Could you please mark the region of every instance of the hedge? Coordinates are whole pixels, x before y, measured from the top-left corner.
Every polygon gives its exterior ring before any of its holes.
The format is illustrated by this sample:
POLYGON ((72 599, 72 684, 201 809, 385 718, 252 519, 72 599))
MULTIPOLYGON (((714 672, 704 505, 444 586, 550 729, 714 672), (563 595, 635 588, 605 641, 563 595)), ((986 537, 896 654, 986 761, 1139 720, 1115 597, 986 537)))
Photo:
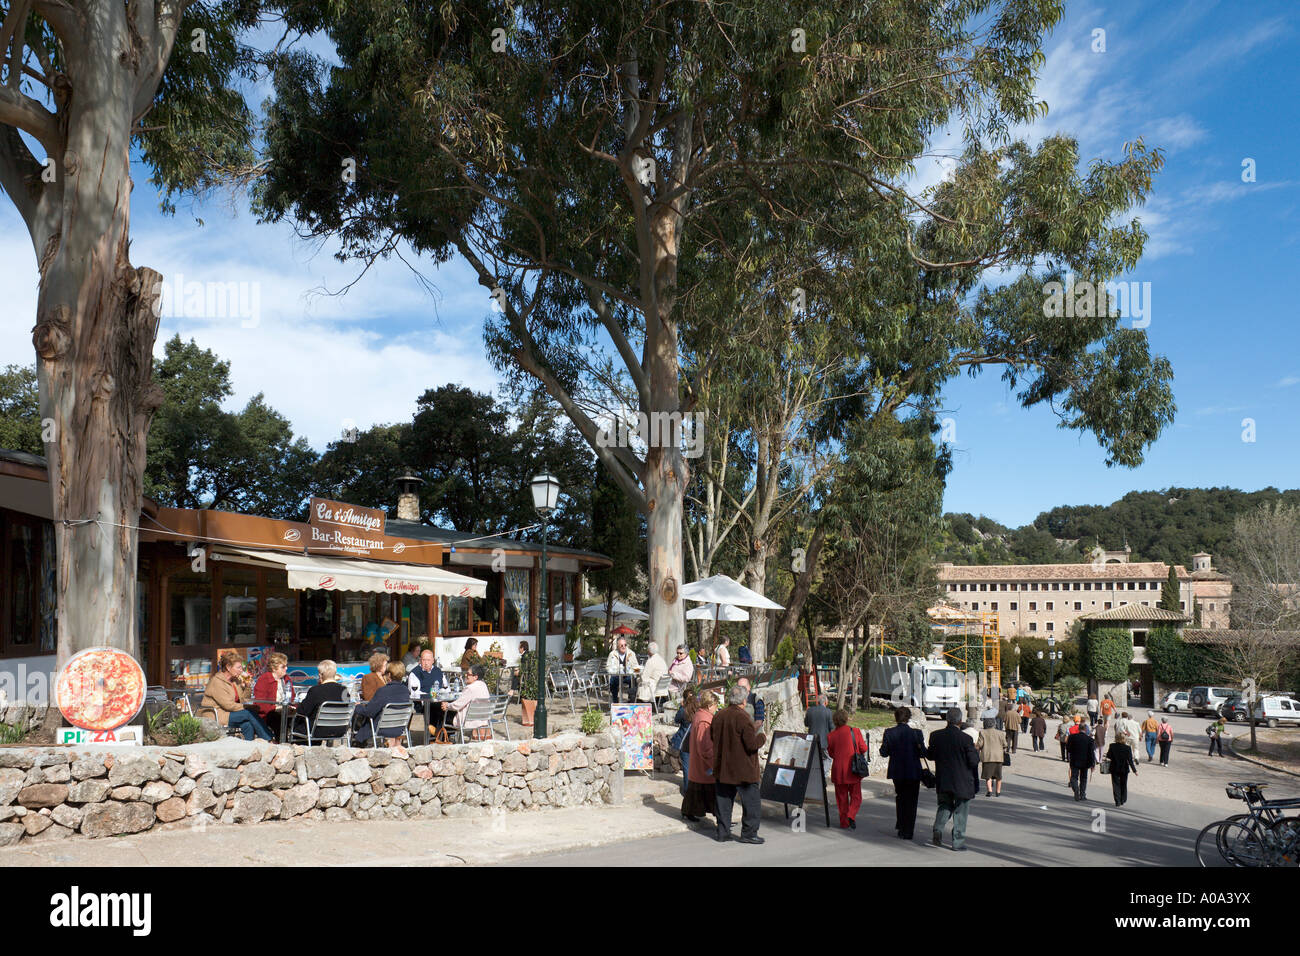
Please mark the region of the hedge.
POLYGON ((1146 652, 1152 666, 1152 674, 1155 680, 1161 683, 1179 685, 1192 685, 1214 682, 1213 660, 1204 648, 1185 643, 1175 629, 1169 627, 1153 628, 1149 633, 1146 644, 1146 652))
POLYGON ((1081 661, 1083 673, 1092 679, 1116 683, 1127 680, 1133 657, 1132 635, 1128 630, 1116 628, 1091 628, 1083 631, 1081 661))

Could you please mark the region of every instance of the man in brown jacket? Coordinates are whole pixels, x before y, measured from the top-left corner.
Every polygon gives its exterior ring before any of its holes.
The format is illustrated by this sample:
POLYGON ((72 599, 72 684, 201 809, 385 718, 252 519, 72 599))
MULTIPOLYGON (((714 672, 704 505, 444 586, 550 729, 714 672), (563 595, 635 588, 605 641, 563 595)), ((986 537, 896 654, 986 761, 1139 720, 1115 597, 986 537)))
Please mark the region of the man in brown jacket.
POLYGON ((729 706, 714 717, 710 728, 714 751, 714 769, 717 830, 716 838, 720 843, 732 839, 730 831, 733 806, 738 798, 742 808, 742 824, 739 842, 750 844, 762 844, 765 840, 758 836, 761 808, 759 785, 761 775, 757 754, 766 740, 745 708, 748 690, 738 683, 728 694, 729 706))

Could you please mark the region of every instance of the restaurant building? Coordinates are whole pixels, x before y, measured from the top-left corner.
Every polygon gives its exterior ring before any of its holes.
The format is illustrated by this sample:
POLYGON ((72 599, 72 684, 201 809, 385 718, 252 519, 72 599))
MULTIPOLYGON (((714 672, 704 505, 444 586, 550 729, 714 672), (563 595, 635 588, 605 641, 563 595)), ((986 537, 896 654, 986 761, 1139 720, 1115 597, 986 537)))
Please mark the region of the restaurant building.
MULTIPOLYGON (((220 511, 167 508, 146 499, 140 518, 136 619, 142 665, 150 685, 202 684, 218 654, 226 648, 280 651, 293 662, 364 660, 379 643, 396 657, 416 638, 428 636, 441 663, 457 661, 469 636, 478 637, 480 652, 498 642, 508 664, 517 660, 520 640, 536 643, 541 544, 448 531, 420 523, 416 479, 402 484, 394 519, 384 509, 312 498, 308 523, 220 511)), ((55 563, 50 498, 43 458, 0 449, 0 672, 23 697, 23 682, 38 672, 52 675, 55 668, 55 563)), ((581 599, 585 572, 611 565, 605 556, 548 544, 547 652, 561 655, 566 630, 581 599)))

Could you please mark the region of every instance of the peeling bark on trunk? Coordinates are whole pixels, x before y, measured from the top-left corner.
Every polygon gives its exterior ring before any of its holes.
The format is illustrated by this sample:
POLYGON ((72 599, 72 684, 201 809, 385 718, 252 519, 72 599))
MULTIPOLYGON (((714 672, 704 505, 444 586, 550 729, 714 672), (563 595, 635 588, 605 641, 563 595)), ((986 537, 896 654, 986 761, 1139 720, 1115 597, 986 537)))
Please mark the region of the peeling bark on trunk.
POLYGON ((133 115, 132 75, 119 61, 110 38, 91 37, 88 59, 70 67, 76 94, 68 110, 66 150, 56 168, 62 187, 52 196, 32 237, 41 251, 37 320, 34 330, 41 418, 53 424, 53 438, 46 445, 57 553, 57 657, 60 664, 77 650, 106 644, 140 654, 134 620, 138 525, 149 422, 161 399, 161 390, 151 383, 153 345, 157 331, 156 301, 162 277, 151 269, 134 269, 129 262, 130 137, 133 115))
MULTIPOLYGON (((751 609, 749 633, 750 652, 755 662, 768 660, 768 648, 769 610, 751 609)), ((745 568, 745 585, 760 594, 765 594, 766 566, 766 550, 761 538, 757 547, 750 555, 745 568)))

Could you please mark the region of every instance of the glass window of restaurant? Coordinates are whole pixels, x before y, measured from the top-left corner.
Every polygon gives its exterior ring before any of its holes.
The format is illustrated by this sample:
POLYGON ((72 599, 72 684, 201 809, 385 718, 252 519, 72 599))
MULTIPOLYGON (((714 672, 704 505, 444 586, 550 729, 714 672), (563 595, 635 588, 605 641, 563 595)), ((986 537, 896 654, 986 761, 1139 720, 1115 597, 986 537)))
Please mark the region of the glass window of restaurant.
POLYGON ((219 643, 223 645, 253 645, 258 643, 258 609, 259 577, 257 569, 223 564, 221 571, 222 619, 219 643))
POLYGON ((36 656, 55 653, 54 624, 54 548, 52 525, 41 518, 0 511, 0 656, 36 656))

